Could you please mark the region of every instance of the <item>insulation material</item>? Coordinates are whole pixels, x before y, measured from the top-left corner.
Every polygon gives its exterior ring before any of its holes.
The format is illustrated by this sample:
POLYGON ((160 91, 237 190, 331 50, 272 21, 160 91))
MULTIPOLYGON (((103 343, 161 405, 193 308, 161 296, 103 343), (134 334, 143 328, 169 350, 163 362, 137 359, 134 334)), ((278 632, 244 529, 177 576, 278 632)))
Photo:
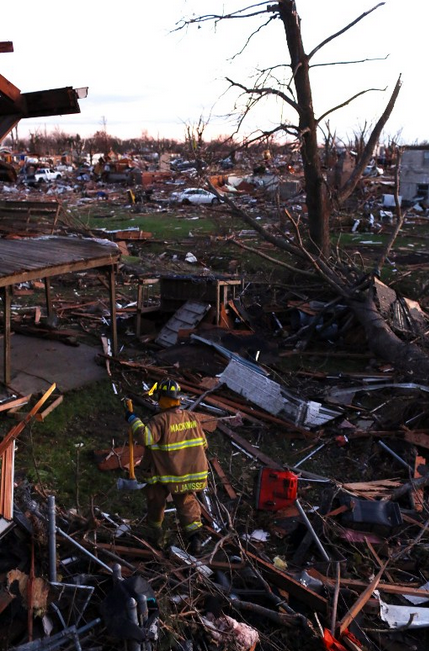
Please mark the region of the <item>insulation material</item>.
POLYGON ((210 613, 208 617, 203 617, 202 621, 210 631, 211 635, 216 641, 226 645, 225 648, 233 648, 237 651, 251 651, 259 641, 259 635, 256 630, 243 622, 239 622, 227 615, 223 615, 216 619, 210 613))
POLYGON ((233 391, 272 414, 277 416, 281 416, 299 426, 306 427, 318 427, 340 415, 340 412, 326 408, 319 402, 302 400, 292 394, 280 385, 250 368, 249 366, 242 364, 236 359, 231 359, 228 365, 219 377, 220 382, 224 384, 233 391))

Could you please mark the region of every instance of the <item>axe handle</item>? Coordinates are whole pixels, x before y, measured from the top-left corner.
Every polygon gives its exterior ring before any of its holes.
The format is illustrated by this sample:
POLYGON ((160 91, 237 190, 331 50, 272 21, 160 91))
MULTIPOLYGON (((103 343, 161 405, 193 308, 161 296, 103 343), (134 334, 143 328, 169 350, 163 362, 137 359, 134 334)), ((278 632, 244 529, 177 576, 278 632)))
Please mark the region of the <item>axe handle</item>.
POLYGON ((131 427, 129 429, 129 477, 132 481, 136 479, 134 469, 134 446, 133 435, 131 427))
MULTIPOLYGON (((129 431, 129 477, 132 481, 136 479, 134 469, 134 444, 132 430, 130 426, 129 431)), ((126 406, 128 411, 131 412, 133 411, 133 403, 131 399, 127 398, 126 401, 126 406)))

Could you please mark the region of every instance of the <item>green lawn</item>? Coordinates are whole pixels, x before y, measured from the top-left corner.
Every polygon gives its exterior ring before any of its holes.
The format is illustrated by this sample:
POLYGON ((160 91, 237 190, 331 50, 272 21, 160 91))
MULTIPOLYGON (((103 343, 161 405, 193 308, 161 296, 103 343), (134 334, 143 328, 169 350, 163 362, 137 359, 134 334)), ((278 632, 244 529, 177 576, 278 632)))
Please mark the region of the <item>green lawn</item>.
POLYGON ((151 233, 154 239, 179 239, 188 236, 191 231, 193 235, 220 235, 230 231, 237 226, 228 214, 211 209, 189 210, 175 210, 167 212, 162 211, 142 213, 134 213, 122 206, 110 206, 101 207, 97 206, 89 208, 74 208, 70 211, 83 224, 89 229, 111 231, 130 229, 130 228, 151 233))

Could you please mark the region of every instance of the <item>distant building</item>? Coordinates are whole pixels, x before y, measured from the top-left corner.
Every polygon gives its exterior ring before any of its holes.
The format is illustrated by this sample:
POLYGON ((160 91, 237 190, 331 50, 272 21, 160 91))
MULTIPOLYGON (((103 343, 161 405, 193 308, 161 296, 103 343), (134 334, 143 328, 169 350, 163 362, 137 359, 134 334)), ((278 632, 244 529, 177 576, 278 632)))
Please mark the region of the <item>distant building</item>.
POLYGON ((403 152, 400 167, 400 194, 403 201, 412 202, 418 199, 426 201, 429 197, 429 145, 407 146, 403 152))

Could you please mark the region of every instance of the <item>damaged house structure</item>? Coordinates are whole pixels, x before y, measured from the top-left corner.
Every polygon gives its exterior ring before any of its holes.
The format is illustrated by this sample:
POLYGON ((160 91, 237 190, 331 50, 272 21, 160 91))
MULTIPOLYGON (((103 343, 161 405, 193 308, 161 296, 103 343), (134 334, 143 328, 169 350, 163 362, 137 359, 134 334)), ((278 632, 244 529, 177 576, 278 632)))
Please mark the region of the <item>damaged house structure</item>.
POLYGON ((419 203, 426 209, 429 205, 429 145, 416 145, 405 147, 402 154, 400 172, 400 194, 403 201, 408 203, 408 205, 419 203))

